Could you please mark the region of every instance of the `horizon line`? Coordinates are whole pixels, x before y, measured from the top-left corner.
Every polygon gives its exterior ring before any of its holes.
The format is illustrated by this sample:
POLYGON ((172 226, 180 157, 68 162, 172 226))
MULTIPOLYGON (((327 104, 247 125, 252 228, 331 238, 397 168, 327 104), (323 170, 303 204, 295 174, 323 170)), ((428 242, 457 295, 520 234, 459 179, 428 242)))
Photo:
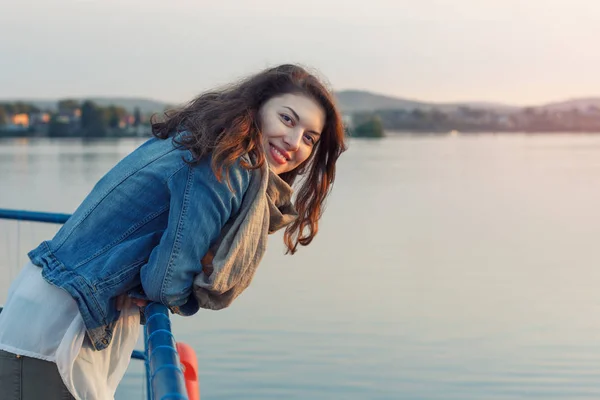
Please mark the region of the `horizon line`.
MULTIPOLYGON (((548 106, 560 103, 564 103, 573 101, 592 100, 600 100, 600 94, 595 96, 591 95, 571 96, 559 99, 532 104, 533 103, 514 103, 492 100, 458 100, 450 101, 424 100, 407 97, 401 97, 396 95, 378 92, 368 89, 361 89, 351 88, 347 89, 333 90, 334 94, 345 92, 355 92, 388 98, 392 100, 396 100, 435 105, 450 105, 476 103, 480 103, 498 106, 523 108, 532 107, 548 106)), ((193 97, 187 100, 177 101, 168 101, 142 95, 96 95, 74 96, 65 96, 64 95, 49 97, 12 97, 4 96, 0 97, 0 103, 7 102, 17 102, 40 101, 56 102, 63 100, 112 99, 135 100, 142 100, 162 103, 166 105, 174 105, 183 104, 189 102, 193 97)))

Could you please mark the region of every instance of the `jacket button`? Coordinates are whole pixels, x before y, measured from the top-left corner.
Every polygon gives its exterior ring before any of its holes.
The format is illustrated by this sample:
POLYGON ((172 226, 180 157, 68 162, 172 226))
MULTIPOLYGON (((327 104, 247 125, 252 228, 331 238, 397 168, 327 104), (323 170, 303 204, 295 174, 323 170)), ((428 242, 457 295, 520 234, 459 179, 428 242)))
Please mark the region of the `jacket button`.
POLYGON ((109 341, 108 343, 108 339, 104 338, 106 339, 102 339, 101 342, 102 344, 107 345, 108 345, 109 341))

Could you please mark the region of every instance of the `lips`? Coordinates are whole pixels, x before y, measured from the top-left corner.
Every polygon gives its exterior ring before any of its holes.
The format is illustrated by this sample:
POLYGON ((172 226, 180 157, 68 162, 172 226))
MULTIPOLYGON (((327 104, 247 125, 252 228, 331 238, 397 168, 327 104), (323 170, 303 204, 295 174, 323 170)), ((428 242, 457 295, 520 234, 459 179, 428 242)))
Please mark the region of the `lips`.
POLYGON ((273 145, 269 142, 269 148, 271 156, 271 158, 279 164, 282 165, 286 163, 290 158, 289 154, 278 147, 273 145))

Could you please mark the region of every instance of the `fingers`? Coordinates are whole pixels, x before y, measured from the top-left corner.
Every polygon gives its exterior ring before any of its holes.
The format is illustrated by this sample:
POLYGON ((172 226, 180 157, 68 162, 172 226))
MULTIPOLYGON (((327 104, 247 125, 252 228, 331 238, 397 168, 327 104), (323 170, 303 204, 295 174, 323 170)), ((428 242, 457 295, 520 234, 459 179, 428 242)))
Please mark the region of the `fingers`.
POLYGON ((139 299, 134 299, 136 298, 132 299, 132 302, 139 307, 144 307, 149 303, 145 300, 139 299))
POLYGON ((120 311, 127 308, 131 307, 135 305, 139 307, 145 307, 148 303, 148 301, 142 299, 132 298, 125 294, 124 294, 117 296, 115 305, 117 310, 120 311))
POLYGON ((201 260, 201 264, 206 266, 207 265, 211 265, 213 261, 214 257, 214 253, 213 252, 209 250, 201 260))
POLYGON ((214 268, 212 266, 208 265, 204 265, 202 269, 202 272, 208 277, 210 277, 214 270, 214 268))
POLYGON ((117 297, 116 302, 116 307, 118 311, 128 308, 132 306, 132 301, 130 297, 126 294, 122 294, 117 297))
POLYGON ((123 306, 124 308, 128 308, 132 307, 133 301, 132 303, 132 299, 129 296, 125 295, 124 305, 123 306))

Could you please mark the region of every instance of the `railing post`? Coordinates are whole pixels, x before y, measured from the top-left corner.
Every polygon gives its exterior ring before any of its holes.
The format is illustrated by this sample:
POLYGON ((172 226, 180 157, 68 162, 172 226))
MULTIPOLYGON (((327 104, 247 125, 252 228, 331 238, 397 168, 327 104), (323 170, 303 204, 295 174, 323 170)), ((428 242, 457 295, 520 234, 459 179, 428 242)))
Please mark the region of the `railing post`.
POLYGON ((184 380, 184 376, 176 347, 176 343, 171 331, 171 325, 169 317, 169 312, 167 307, 158 303, 150 303, 145 309, 146 322, 145 329, 145 342, 146 352, 150 375, 149 380, 153 395, 152 400, 163 400, 188 399, 184 380))

